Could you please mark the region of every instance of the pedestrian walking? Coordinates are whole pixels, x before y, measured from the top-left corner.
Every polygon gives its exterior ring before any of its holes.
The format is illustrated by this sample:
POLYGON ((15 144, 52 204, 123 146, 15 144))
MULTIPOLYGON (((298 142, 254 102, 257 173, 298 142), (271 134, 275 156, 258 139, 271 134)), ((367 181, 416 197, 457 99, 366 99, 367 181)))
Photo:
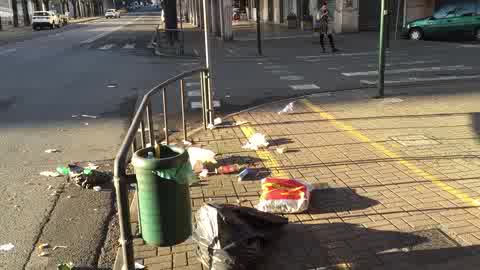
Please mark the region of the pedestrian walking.
POLYGON ((338 52, 338 50, 335 46, 335 45, 331 28, 329 26, 330 15, 328 9, 327 3, 325 0, 322 5, 318 11, 317 12, 316 19, 319 23, 320 44, 324 53, 325 53, 325 49, 324 38, 326 34, 328 37, 332 52, 338 52))

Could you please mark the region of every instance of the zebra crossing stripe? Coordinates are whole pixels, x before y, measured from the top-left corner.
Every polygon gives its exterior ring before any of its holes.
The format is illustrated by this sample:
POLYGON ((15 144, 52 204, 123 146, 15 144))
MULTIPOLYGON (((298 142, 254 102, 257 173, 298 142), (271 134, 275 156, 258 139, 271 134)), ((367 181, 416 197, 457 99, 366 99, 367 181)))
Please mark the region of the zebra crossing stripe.
POLYGON ((186 85, 186 87, 200 86, 200 82, 187 82, 186 85))
MULTIPOLYGON (((202 106, 201 102, 196 101, 192 101, 191 103, 190 101, 190 107, 193 109, 198 109, 202 108, 202 106)), ((214 107, 216 108, 221 107, 220 101, 216 100, 212 100, 214 101, 212 102, 214 107)))
POLYGON ((114 47, 114 44, 106 44, 101 47, 98 48, 101 50, 108 50, 114 47))
POLYGON ((320 87, 314 84, 304 84, 302 85, 290 85, 290 89, 291 88, 294 90, 307 90, 320 89, 320 87))
POLYGON ((192 97, 200 97, 201 95, 201 94, 200 90, 192 90, 194 91, 189 91, 187 92, 187 96, 192 97))
MULTIPOLYGON (((472 69, 472 67, 470 67, 462 65, 457 65, 455 66, 441 66, 433 67, 417 68, 401 69, 387 70, 386 69, 385 74, 397 74, 415 72, 424 72, 445 71, 466 70, 472 69)), ((355 76, 365 76, 378 75, 378 71, 376 70, 372 70, 370 71, 358 72, 342 73, 342 75, 350 77, 355 76)))
MULTIPOLYGON (((417 77, 411 77, 398 80, 387 80, 383 82, 386 84, 395 84, 408 83, 421 82, 442 81, 464 80, 469 79, 480 79, 480 75, 469 75, 467 76, 451 76, 429 77, 423 77, 425 78, 417 77)), ((371 85, 375 85, 379 82, 376 80, 361 80, 360 82, 364 84, 371 85)))
POLYGON ((124 49, 134 49, 135 48, 135 44, 133 43, 128 43, 124 45, 123 48, 124 49))
POLYGON ((302 80, 305 78, 302 76, 291 75, 287 76, 282 76, 281 75, 280 80, 295 81, 302 80))

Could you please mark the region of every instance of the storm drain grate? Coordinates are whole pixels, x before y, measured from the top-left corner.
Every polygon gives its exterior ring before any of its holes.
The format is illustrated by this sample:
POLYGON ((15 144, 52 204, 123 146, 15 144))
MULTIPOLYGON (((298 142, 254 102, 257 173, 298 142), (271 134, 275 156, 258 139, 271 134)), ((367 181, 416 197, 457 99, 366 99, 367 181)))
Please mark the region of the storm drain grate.
POLYGON ((406 136, 399 136, 391 137, 391 139, 395 141, 404 146, 419 146, 432 145, 436 145, 440 144, 439 142, 433 139, 423 135, 408 135, 406 136))

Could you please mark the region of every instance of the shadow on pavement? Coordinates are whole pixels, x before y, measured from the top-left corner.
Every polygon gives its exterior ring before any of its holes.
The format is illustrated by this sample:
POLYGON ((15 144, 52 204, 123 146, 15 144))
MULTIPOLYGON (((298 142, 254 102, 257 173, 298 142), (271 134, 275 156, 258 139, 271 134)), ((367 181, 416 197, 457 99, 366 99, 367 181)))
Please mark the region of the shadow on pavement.
POLYGON ((313 190, 311 194, 310 205, 308 213, 313 214, 350 211, 357 210, 363 210, 379 204, 379 202, 375 200, 359 195, 355 191, 348 188, 330 188, 332 189, 317 190, 313 190))

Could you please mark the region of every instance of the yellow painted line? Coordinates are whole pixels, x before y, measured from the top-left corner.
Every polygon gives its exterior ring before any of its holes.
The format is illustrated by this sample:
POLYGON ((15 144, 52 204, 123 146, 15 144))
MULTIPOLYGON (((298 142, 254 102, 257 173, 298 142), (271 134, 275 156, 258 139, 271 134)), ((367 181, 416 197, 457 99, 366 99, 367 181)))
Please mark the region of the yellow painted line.
MULTIPOLYGON (((267 149, 258 149, 256 152, 257 156, 263 161, 264 165, 266 168, 271 170, 271 175, 274 177, 288 177, 288 175, 282 170, 277 169, 280 168, 280 164, 267 149)), ((244 125, 241 125, 240 128, 245 137, 248 139, 256 133, 254 129, 250 126, 248 124, 244 125)))
POLYGON ((446 192, 453 195, 464 202, 474 206, 480 206, 480 201, 472 198, 467 194, 448 185, 444 183, 436 177, 421 169, 412 163, 404 159, 397 154, 391 151, 382 145, 373 141, 363 134, 351 126, 341 122, 337 120, 334 116, 330 114, 325 112, 317 106, 313 105, 310 101, 303 99, 300 101, 307 107, 313 111, 318 113, 323 118, 328 120, 331 124, 337 128, 346 132, 355 138, 361 141, 361 142, 368 143, 380 152, 384 154, 390 158, 398 160, 399 163, 403 165, 416 175, 430 181, 446 192))

